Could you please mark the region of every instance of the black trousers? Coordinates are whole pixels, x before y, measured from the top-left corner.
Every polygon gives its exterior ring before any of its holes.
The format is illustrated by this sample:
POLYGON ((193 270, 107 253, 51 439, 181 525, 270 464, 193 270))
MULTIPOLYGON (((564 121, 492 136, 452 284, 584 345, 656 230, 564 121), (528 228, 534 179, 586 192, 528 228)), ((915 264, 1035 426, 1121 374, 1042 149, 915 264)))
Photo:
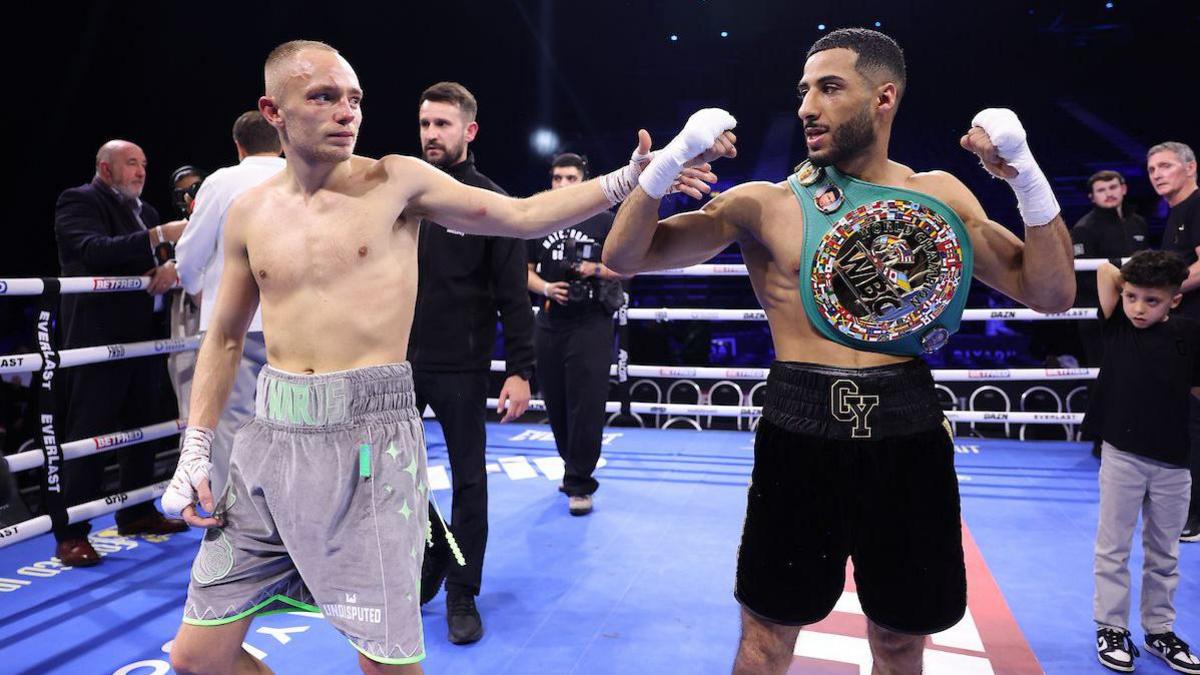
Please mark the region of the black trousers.
MULTIPOLYGON (((427 405, 431 407, 443 431, 449 456, 452 479, 452 504, 450 528, 465 558, 466 566, 460 566, 451 560, 446 581, 447 588, 454 587, 458 590, 479 594, 488 532, 487 500, 488 492, 485 457, 486 439, 486 403, 489 375, 488 371, 448 372, 428 371, 413 367, 417 408, 421 410, 427 405)), ((438 517, 430 510, 431 518, 438 517)))
POLYGON ((598 489, 598 482, 592 477, 600 455, 613 345, 614 325, 610 316, 599 313, 568 322, 538 323, 535 341, 538 377, 558 452, 564 461, 565 471, 563 482, 564 490, 568 495, 590 495, 598 489))
MULTIPOLYGON (((165 355, 86 365, 60 372, 58 376, 66 375, 67 391, 62 443, 144 426, 169 419, 175 409, 169 387, 165 355)), ((146 486, 154 481, 154 453, 165 445, 163 441, 154 441, 67 461, 63 464, 64 497, 68 507, 100 498, 104 468, 116 457, 119 467, 119 490, 123 492, 146 486)), ((115 515, 118 525, 154 512, 153 502, 147 502, 119 510, 115 515)), ((54 528, 56 540, 85 537, 90 530, 90 522, 84 522, 54 528)))

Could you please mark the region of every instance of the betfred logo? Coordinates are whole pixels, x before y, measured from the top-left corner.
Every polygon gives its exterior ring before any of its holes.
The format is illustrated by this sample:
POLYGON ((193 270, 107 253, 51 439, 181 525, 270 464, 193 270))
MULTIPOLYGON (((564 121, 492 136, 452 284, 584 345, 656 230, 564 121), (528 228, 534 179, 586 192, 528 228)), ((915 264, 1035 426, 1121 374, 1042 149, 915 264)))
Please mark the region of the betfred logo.
POLYGON ((968 379, 1008 379, 1011 375, 1010 371, 1006 369, 997 369, 993 370, 968 370, 968 379))
POLYGON ((141 278, 109 278, 101 277, 93 279, 93 290, 98 291, 117 291, 137 289, 141 289, 142 283, 141 278))
POLYGON ((105 448, 137 442, 144 438, 144 432, 139 429, 126 432, 122 432, 95 437, 94 441, 97 448, 105 448))

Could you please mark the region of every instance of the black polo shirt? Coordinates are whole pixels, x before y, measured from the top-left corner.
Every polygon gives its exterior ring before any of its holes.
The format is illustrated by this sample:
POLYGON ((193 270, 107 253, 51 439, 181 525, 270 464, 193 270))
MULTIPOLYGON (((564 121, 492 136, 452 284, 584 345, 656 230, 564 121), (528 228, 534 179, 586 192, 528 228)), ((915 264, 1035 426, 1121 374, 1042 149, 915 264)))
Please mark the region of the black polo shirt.
POLYGON ((1200 385, 1200 322, 1172 313, 1167 320, 1143 329, 1135 328, 1124 312, 1119 300, 1111 316, 1103 320, 1104 354, 1099 377, 1084 419, 1084 430, 1122 450, 1181 467, 1188 466, 1190 446, 1188 429, 1190 389, 1200 385))

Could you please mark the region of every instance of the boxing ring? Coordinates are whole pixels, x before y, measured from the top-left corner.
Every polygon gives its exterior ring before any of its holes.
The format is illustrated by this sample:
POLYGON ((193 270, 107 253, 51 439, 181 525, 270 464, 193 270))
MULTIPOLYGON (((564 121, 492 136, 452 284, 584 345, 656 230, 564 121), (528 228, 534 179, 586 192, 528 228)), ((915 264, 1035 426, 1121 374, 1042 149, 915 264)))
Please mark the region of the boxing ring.
MULTIPOLYGON (((1019 440, 958 438, 965 539, 971 580, 970 624, 931 638, 926 673, 1022 672, 1040 661, 1046 672, 1077 672, 1090 638, 1056 670, 1059 656, 1052 644, 1029 646, 1006 603, 1005 575, 1018 586, 1027 573, 1007 537, 1026 537, 1026 546, 1063 547, 1045 534, 1039 507, 1045 495, 1076 536, 1068 547, 1090 567, 1089 519, 1094 532, 1095 472, 1085 446, 1074 442, 1093 368, 1018 368, 1010 369, 934 369, 946 416, 957 431, 988 429, 1019 440), (1022 441, 1034 426, 1059 429, 1064 442, 1022 441), (1015 402, 996 382, 1028 383, 1015 402), (1001 560, 1008 571, 994 579, 985 560, 1001 560), (1016 525, 982 505, 1005 504, 1016 525), (1050 384, 1074 387, 1063 397, 1050 384), (1032 488, 1038 498, 1021 497, 1032 488)), ((767 368, 629 365, 624 343, 611 375, 620 395, 606 404, 610 422, 623 421, 629 426, 607 428, 597 512, 589 521, 604 520, 606 509, 645 540, 634 559, 675 543, 702 557, 703 575, 667 561, 647 572, 645 560, 613 561, 614 569, 572 579, 567 587, 603 594, 598 585, 630 566, 665 583, 675 576, 719 602, 726 617, 694 620, 706 640, 721 639, 723 651, 690 646, 681 658, 698 672, 726 672, 736 640, 736 608, 731 597, 733 555, 751 462, 752 432, 759 420, 767 368), (709 538, 694 536, 705 529, 702 513, 721 523, 709 538), (666 521, 638 523, 633 507, 640 515, 658 514, 666 521), (659 504, 657 494, 675 495, 683 504, 659 504), (674 429, 705 430, 698 434, 667 433, 674 429), (642 490, 650 480, 657 490, 642 490)), ((61 370, 88 364, 197 350, 200 336, 59 350, 52 329, 61 293, 143 292, 149 281, 143 277, 0 279, 0 296, 38 296, 36 336, 39 352, 0 356, 0 377, 29 373, 39 391, 37 448, 5 457, 10 473, 42 469, 43 514, 0 529, 0 646, 26 672, 57 672, 64 664, 37 658, 36 640, 54 625, 36 618, 55 609, 50 600, 34 602, 11 613, 3 608, 8 594, 27 593, 32 579, 46 587, 66 569, 51 560, 7 569, 15 550, 24 558, 49 555, 52 521, 98 519, 133 504, 158 499, 167 481, 82 504, 65 504, 56 494, 63 462, 178 434, 186 425, 179 419, 63 443, 56 433, 63 419, 54 397, 55 377, 61 370)), ((596 548, 586 528, 571 525, 557 500, 551 520, 541 501, 556 499, 552 437, 542 425, 489 425, 489 473, 495 475, 491 567, 529 584, 528 570, 547 564, 520 546, 544 535, 553 541, 551 560, 566 563, 581 549, 596 548), (526 486, 545 483, 547 495, 537 492, 536 536, 514 526, 504 507, 518 513, 530 508, 526 486), (508 554, 513 564, 502 568, 497 562, 508 554)), ((426 606, 428 672, 621 672, 600 665, 635 662, 601 646, 597 660, 566 664, 547 635, 526 643, 540 655, 532 661, 511 643, 484 660, 496 669, 481 669, 468 655, 487 648, 488 640, 466 650, 445 645, 441 604, 426 606)), ((171 579, 177 604, 164 603, 154 621, 175 626, 198 533, 142 541, 120 537, 102 526, 91 537, 103 555, 155 561, 141 584, 171 579)), ((823 665, 830 658, 862 666, 864 642, 854 635, 861 618, 851 586, 831 618, 801 635, 796 657, 804 672, 856 672, 823 665)), ((627 307, 617 312, 619 326, 635 321, 765 321, 762 309, 690 309, 627 307)), ((1095 317, 1095 308, 1075 308, 1055 315, 1020 309, 968 309, 963 321, 1069 321, 1095 317)), ((273 651, 300 642, 299 634, 314 629, 313 620, 283 615, 255 622, 273 651)), ((148 651, 144 644, 118 665, 106 664, 93 672, 161 673, 169 643, 148 651)), ((509 612, 529 620, 550 621, 522 603, 486 603, 490 576, 480 601, 489 629, 509 612)), ((662 276, 746 276, 743 265, 701 265, 656 273, 662 276)), ((449 489, 435 464, 446 457, 437 425, 427 425, 433 489, 449 489)), ((1186 574, 1179 595, 1180 614, 1200 618, 1200 582, 1186 574)), ((643 663, 671 663, 669 644, 652 647, 635 640, 643 663)), ((1040 620, 1021 618, 1025 636, 1040 632, 1040 620)), ((271 650, 247 637, 249 651, 264 659, 271 650)), ((1077 260, 1076 271, 1094 270, 1103 260, 1077 260)), ((558 612, 573 616, 554 594, 544 599, 558 612)), ((71 573, 96 579, 109 565, 71 573)), ((602 629, 586 643, 618 640, 602 629)), ((591 524, 614 541, 626 534, 591 524)), ((1086 606, 1079 623, 1090 636, 1086 606)), ((119 573, 144 578, 125 564, 119 573)), ((530 410, 545 410, 543 401, 532 400, 530 410)), ((504 363, 495 361, 491 370, 503 373, 504 363)))

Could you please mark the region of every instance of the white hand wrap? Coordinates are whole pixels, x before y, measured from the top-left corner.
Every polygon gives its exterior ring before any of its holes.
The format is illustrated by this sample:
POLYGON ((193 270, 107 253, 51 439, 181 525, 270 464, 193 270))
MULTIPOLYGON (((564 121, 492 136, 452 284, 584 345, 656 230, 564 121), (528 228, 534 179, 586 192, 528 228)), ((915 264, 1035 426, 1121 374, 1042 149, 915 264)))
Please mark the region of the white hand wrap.
POLYGON ((638 178, 651 158, 651 153, 639 153, 635 147, 629 163, 621 168, 599 177, 601 188, 607 199, 614 204, 622 202, 632 191, 638 183, 638 178))
POLYGON ((1003 160, 1019 172, 1015 178, 1006 180, 1017 196, 1019 210, 1027 227, 1039 227, 1047 224, 1062 211, 1048 181, 1031 153, 1026 140, 1026 133, 1014 111, 1002 108, 989 108, 978 113, 972 120, 972 125, 982 128, 988 135, 1003 160))
POLYGON ((208 480, 212 465, 209 460, 212 443, 215 435, 212 429, 201 427, 188 427, 185 432, 176 471, 161 500, 164 512, 171 516, 179 516, 183 509, 196 503, 198 498, 197 487, 201 480, 208 480))
POLYGON ((646 193, 653 198, 659 199, 670 191, 676 179, 689 162, 708 150, 724 132, 736 128, 736 120, 727 112, 717 107, 699 110, 689 118, 682 131, 664 148, 653 153, 653 158, 641 173, 638 182, 646 193))

